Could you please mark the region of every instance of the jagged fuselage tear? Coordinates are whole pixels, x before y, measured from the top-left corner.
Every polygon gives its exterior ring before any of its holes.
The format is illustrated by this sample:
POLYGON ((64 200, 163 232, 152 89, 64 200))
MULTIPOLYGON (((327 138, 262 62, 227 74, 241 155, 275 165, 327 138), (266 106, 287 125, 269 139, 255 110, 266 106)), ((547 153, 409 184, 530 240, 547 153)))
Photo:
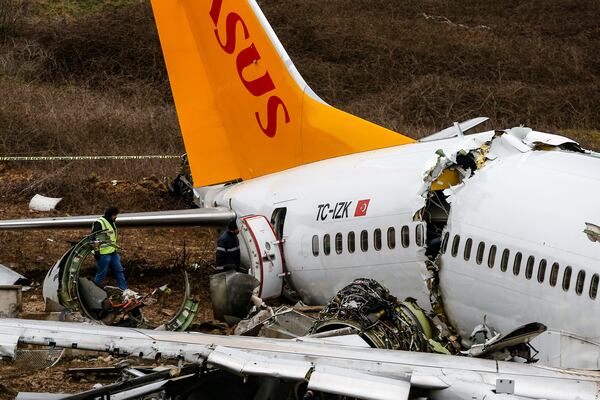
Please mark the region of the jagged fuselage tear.
POLYGON ((595 172, 600 164, 598 154, 578 152, 576 144, 568 139, 520 128, 501 132, 490 132, 363 153, 310 164, 226 187, 211 193, 210 204, 229 206, 239 215, 262 215, 270 217, 285 209, 285 223, 274 221, 274 231, 280 231, 289 282, 309 304, 325 304, 339 290, 357 277, 372 278, 384 284, 395 295, 414 297, 425 308, 432 298, 432 283, 437 282, 445 313, 467 343, 472 330, 487 316, 487 323, 499 332, 509 332, 519 326, 535 321, 547 325, 550 330, 536 339, 541 359, 548 364, 562 366, 597 367, 599 360, 600 324, 582 315, 581 310, 594 314, 600 306, 595 298, 598 284, 600 246, 589 240, 584 232, 586 221, 600 220, 596 199, 600 189, 595 172), (441 230, 437 234, 431 229, 432 220, 422 211, 442 198, 447 204, 437 204, 435 222, 441 230), (437 240, 442 242, 433 256, 425 252, 437 240), (572 355, 559 357, 566 350, 572 355), (444 196, 431 197, 433 191, 444 196))

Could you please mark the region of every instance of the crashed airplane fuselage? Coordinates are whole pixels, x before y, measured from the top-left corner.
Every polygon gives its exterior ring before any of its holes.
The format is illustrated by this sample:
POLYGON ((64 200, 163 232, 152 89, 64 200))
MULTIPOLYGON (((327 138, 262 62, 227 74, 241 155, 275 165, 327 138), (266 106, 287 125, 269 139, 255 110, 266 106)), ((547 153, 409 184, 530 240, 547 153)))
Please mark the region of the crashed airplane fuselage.
MULTIPOLYGON (((242 231, 243 258, 262 283, 261 290, 271 287, 271 295, 276 295, 285 275, 306 302, 323 305, 340 289, 355 278, 366 277, 381 281, 394 295, 415 298, 421 306, 440 305, 436 310, 444 312, 468 346, 470 334, 486 318, 486 324, 498 332, 507 332, 521 325, 535 321, 548 325, 549 332, 540 336, 534 344, 545 364, 597 368, 599 360, 600 324, 593 316, 598 310, 597 292, 600 269, 600 246, 589 240, 585 232, 586 221, 600 221, 598 204, 600 159, 597 154, 581 151, 576 143, 568 139, 523 128, 513 128, 362 153, 315 163, 218 189, 205 195, 205 204, 231 207, 239 215, 270 215, 274 230, 282 239, 278 249, 260 247, 261 239, 242 231), (276 250, 282 250, 286 265, 285 273, 273 260, 278 259, 276 250)), ((253 229, 264 234, 269 229, 253 229)))

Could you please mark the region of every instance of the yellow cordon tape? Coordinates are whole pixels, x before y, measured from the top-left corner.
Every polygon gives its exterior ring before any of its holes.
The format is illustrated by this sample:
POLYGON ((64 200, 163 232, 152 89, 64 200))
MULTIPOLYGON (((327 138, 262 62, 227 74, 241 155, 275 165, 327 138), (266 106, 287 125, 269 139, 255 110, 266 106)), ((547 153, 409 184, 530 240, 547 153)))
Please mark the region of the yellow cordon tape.
POLYGON ((132 155, 128 156, 0 156, 0 162, 5 161, 76 161, 99 160, 131 160, 154 159, 181 159, 180 155, 132 155))

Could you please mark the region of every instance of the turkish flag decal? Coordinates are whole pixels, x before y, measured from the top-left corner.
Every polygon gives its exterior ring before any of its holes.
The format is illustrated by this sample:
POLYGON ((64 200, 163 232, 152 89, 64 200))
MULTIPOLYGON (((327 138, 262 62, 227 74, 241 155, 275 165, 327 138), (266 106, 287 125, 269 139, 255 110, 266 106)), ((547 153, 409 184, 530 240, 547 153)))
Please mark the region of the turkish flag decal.
POLYGON ((370 199, 367 199, 363 200, 359 200, 356 207, 354 215, 354 217, 364 216, 367 214, 367 210, 369 205, 370 199))

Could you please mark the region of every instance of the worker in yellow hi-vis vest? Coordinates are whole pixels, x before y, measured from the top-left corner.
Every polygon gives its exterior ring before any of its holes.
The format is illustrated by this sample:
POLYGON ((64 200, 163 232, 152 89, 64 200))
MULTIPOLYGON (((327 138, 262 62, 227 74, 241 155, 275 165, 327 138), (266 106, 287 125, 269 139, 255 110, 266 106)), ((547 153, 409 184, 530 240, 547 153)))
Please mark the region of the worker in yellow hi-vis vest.
POLYGON ((109 269, 117 280, 117 284, 120 289, 124 290, 129 289, 124 274, 124 269, 121 263, 120 257, 118 253, 116 219, 120 211, 115 207, 110 207, 106 210, 104 215, 94 222, 92 232, 96 232, 105 230, 109 233, 110 242, 101 244, 94 255, 96 260, 96 270, 95 283, 100 286, 108 274, 109 269))

